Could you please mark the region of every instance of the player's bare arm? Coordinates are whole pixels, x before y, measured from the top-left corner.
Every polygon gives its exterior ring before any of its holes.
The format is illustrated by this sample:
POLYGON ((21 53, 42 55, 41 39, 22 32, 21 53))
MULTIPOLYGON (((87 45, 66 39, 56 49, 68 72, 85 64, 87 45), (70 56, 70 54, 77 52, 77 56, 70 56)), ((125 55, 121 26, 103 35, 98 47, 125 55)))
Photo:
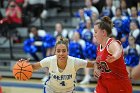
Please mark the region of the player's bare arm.
POLYGON ((93 74, 95 79, 98 79, 99 78, 101 74, 100 69, 99 71, 96 61, 94 64, 94 70, 93 74))
POLYGON ((122 53, 122 48, 120 44, 118 42, 114 41, 109 45, 108 50, 112 55, 111 56, 109 55, 106 60, 106 61, 111 63, 112 62, 113 62, 121 57, 122 53))
POLYGON ((89 68, 93 68, 94 67, 94 63, 97 61, 88 61, 87 66, 89 68))
POLYGON ((31 64, 33 69, 33 71, 35 71, 41 68, 40 62, 35 63, 31 64))
MULTIPOLYGON (((35 71, 41 68, 40 62, 36 62, 38 63, 34 63, 30 64, 32 65, 33 71, 35 71)), ((17 62, 21 62, 24 61, 29 62, 30 59, 21 59, 17 62)))

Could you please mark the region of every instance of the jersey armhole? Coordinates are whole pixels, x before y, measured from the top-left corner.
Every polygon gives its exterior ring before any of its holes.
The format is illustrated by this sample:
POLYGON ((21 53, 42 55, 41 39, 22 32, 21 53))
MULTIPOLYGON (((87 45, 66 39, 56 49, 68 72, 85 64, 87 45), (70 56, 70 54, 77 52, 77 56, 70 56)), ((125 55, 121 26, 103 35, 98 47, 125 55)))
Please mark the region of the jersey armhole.
POLYGON ((115 40, 112 40, 106 47, 108 53, 111 54, 112 54, 109 50, 109 45, 115 40))
MULTIPOLYGON (((109 54, 113 54, 109 51, 109 46, 111 43, 114 42, 114 41, 117 42, 122 47, 121 42, 119 40, 113 40, 107 45, 107 51, 109 54)), ((122 48, 123 49, 123 48, 122 48)), ((123 51, 123 50, 122 51, 123 51)))

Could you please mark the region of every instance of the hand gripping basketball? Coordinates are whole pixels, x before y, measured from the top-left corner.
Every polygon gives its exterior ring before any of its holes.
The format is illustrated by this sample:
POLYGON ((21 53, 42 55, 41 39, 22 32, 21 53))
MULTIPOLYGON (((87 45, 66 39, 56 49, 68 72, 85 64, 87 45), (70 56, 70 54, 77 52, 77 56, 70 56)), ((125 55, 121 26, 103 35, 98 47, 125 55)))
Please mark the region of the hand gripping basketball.
POLYGON ((30 65, 29 60, 21 59, 18 61, 17 62, 13 67, 13 74, 16 79, 24 81, 29 80, 32 76, 33 69, 31 63, 30 65))

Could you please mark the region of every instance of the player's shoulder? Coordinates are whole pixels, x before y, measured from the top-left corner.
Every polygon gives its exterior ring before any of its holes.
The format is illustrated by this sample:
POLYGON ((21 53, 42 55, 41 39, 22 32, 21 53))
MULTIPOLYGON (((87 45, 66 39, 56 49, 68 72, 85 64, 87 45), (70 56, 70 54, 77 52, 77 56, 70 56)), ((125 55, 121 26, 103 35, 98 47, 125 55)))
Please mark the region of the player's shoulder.
POLYGON ((68 59, 71 60, 75 60, 77 58, 70 56, 68 56, 68 59))
POLYGON ((78 60, 79 58, 74 57, 70 56, 68 56, 68 60, 72 62, 74 62, 78 60))
POLYGON ((117 44, 121 45, 121 42, 118 40, 112 38, 108 38, 110 39, 108 40, 107 45, 110 45, 117 44))
POLYGON ((81 61, 80 62, 84 60, 82 59, 70 56, 68 56, 68 60, 70 61, 77 62, 81 61))
POLYGON ((55 60, 57 58, 56 55, 54 55, 52 56, 46 57, 46 59, 54 59, 55 60))

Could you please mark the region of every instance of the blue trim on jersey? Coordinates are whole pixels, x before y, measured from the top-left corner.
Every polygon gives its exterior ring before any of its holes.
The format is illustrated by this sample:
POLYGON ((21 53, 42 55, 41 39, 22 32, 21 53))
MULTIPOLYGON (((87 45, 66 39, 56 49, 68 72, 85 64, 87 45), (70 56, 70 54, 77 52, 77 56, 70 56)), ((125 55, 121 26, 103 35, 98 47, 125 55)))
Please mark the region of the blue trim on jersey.
POLYGON ((44 91, 44 93, 46 93, 46 84, 50 79, 51 78, 49 73, 49 76, 47 80, 45 81, 43 89, 44 91))
POLYGON ((46 93, 46 87, 45 84, 43 89, 44 93, 46 93))

